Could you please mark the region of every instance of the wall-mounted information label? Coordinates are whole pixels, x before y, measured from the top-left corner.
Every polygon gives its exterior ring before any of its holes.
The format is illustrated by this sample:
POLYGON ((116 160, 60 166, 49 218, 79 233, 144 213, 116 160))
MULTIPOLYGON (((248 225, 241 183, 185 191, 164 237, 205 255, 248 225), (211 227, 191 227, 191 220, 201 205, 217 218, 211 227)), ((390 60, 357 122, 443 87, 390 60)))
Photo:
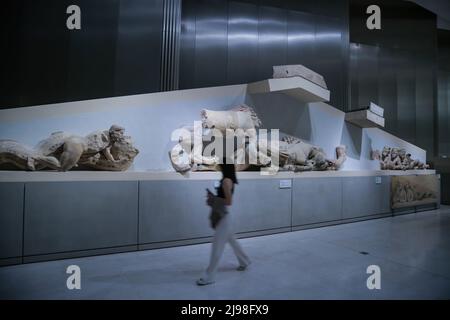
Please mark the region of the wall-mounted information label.
POLYGON ((377 184, 381 184, 382 182, 382 180, 380 176, 376 176, 378 177, 375 177, 375 183, 377 184))
POLYGON ((282 189, 287 189, 291 188, 292 184, 292 181, 289 179, 284 179, 279 181, 279 188, 282 189))

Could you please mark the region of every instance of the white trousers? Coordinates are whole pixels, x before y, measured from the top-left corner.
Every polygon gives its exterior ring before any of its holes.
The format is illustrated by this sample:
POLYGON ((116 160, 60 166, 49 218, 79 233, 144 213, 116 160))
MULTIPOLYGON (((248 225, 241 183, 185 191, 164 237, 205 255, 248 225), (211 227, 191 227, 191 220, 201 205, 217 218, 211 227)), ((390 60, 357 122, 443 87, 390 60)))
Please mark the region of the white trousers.
POLYGON ((248 265, 250 261, 248 257, 244 252, 242 248, 235 238, 232 228, 232 221, 229 213, 227 213, 219 222, 216 227, 214 236, 213 240, 209 266, 206 271, 207 278, 211 279, 215 279, 216 272, 226 244, 228 242, 232 248, 235 254, 240 265, 244 266, 248 265))

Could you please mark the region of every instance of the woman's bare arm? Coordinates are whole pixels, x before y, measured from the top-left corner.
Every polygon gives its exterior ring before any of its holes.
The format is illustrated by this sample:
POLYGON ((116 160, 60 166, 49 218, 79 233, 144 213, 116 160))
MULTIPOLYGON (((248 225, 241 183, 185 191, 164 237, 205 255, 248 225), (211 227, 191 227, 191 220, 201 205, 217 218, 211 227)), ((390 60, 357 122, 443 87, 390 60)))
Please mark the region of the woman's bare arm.
POLYGON ((225 198, 225 205, 230 206, 231 206, 232 202, 232 192, 233 182, 231 179, 227 178, 225 178, 222 185, 225 198))

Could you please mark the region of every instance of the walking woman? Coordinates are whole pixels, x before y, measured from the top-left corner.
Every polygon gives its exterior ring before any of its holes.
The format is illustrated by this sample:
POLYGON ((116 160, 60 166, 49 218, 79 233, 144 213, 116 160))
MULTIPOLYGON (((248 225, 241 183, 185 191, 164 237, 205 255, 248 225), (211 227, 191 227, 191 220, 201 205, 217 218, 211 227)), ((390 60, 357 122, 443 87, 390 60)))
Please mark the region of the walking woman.
POLYGON ((219 262, 223 253, 225 245, 228 242, 232 248, 237 258, 239 264, 238 271, 244 271, 251 262, 236 239, 232 227, 232 220, 228 209, 232 204, 232 199, 235 186, 238 182, 236 178, 235 168, 234 164, 227 164, 225 160, 220 166, 222 173, 222 177, 220 185, 217 189, 217 196, 208 191, 207 198, 207 204, 212 207, 211 220, 212 226, 215 230, 212 246, 210 261, 209 265, 203 277, 197 280, 197 285, 207 285, 215 282, 215 277, 219 262))

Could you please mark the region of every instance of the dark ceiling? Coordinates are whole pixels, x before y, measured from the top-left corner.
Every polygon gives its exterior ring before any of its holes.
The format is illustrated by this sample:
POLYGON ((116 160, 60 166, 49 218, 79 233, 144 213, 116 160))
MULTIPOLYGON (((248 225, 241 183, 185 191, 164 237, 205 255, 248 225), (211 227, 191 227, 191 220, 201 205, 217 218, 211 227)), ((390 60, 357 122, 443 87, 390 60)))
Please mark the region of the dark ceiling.
POLYGON ((437 18, 437 22, 438 28, 450 30, 450 0, 409 0, 415 3, 436 14, 437 18))

